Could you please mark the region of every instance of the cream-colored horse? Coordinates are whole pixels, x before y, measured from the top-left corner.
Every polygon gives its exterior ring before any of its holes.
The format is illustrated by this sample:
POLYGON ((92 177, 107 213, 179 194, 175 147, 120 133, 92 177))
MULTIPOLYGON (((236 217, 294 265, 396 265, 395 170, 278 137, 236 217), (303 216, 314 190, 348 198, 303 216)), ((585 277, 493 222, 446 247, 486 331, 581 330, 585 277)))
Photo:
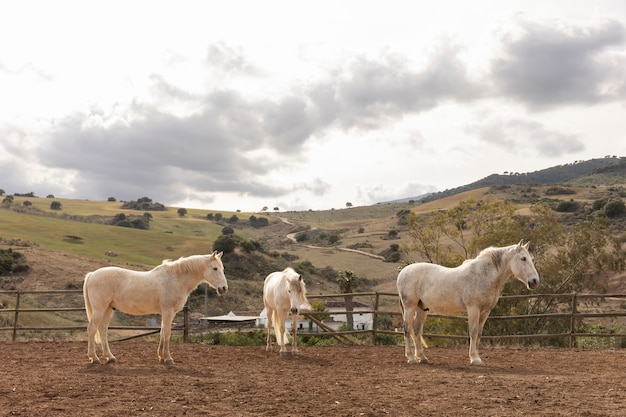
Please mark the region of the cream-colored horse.
POLYGON ((195 255, 173 261, 164 260, 162 264, 149 271, 134 271, 116 267, 104 267, 87 274, 84 281, 83 291, 88 319, 88 356, 91 363, 101 363, 96 353, 96 341, 101 340, 103 353, 108 363, 117 361, 109 347, 107 335, 108 326, 115 309, 129 314, 140 315, 160 313, 162 318, 160 340, 157 353, 160 363, 173 364, 169 346, 171 327, 175 314, 183 309, 189 294, 202 282, 206 282, 221 295, 227 292, 228 287, 221 258, 223 252, 208 255, 195 255))
POLYGON ((483 365, 477 347, 486 321, 491 311, 496 304, 506 280, 513 275, 530 289, 536 288, 539 284, 539 277, 528 249, 528 244, 520 244, 499 248, 491 247, 483 250, 475 259, 467 260, 461 265, 455 268, 447 268, 433 263, 417 263, 409 265, 402 269, 397 278, 397 286, 403 313, 405 348, 405 354, 409 363, 428 363, 423 349, 426 345, 422 336, 424 323, 429 311, 444 315, 458 315, 467 314, 470 340, 469 355, 471 365, 483 365), (409 352, 411 342, 414 347, 413 353, 409 352), (416 341, 416 332, 420 341, 416 341))
POLYGON ((306 297, 306 287, 301 275, 291 268, 286 268, 285 270, 271 273, 266 278, 264 284, 263 298, 268 320, 266 351, 271 352, 272 348, 271 329, 272 331, 272 319, 274 323, 274 331, 277 343, 280 347, 280 355, 288 353, 285 345, 288 341, 288 332, 285 327, 290 311, 292 315, 292 329, 293 337, 291 354, 298 354, 297 343, 297 322, 300 311, 311 307, 306 297))

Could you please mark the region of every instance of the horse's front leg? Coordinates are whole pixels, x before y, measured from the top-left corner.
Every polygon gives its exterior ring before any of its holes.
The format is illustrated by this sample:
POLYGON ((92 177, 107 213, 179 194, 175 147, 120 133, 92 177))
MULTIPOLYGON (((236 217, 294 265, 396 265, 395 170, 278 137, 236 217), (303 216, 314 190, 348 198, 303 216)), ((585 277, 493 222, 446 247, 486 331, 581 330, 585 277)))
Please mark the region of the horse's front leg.
POLYGON ((285 355, 287 352, 286 344, 287 342, 287 338, 285 334, 286 326, 286 321, 288 317, 288 312, 284 313, 279 310, 278 313, 278 327, 276 330, 276 322, 275 325, 275 333, 277 330, 277 341, 280 347, 279 355, 285 355))
POLYGON ((296 355, 298 354, 297 341, 297 330, 298 314, 294 314, 296 315, 292 315, 292 339, 293 337, 292 344, 292 354, 296 355))
POLYGON ((468 328, 470 340, 469 353, 470 365, 476 365, 480 366, 484 365, 483 360, 479 357, 478 348, 478 342, 482 331, 481 322, 481 313, 479 307, 469 307, 467 313, 468 311, 468 328))
MULTIPOLYGON (((267 314, 267 318, 268 322, 267 329, 266 350, 267 352, 271 352, 273 350, 272 345, 272 340, 271 336, 272 328, 272 322, 273 310, 268 308, 266 308, 267 314)), ((276 329, 274 329, 275 334, 276 333, 276 329)))
POLYGON ((172 365, 174 362, 170 352, 170 347, 169 347, 171 335, 171 328, 174 316, 174 313, 170 312, 162 313, 162 320, 160 336, 160 340, 158 350, 158 357, 160 362, 166 365, 172 365))

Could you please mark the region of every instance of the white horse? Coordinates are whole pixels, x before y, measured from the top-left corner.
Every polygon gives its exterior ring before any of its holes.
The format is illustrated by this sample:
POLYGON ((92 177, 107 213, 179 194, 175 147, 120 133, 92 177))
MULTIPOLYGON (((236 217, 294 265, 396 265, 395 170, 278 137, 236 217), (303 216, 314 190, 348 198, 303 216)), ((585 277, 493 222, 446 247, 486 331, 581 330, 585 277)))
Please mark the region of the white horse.
POLYGON ((165 260, 160 265, 149 271, 134 271, 116 267, 104 267, 87 274, 84 281, 83 290, 88 321, 88 357, 91 363, 101 363, 96 353, 96 342, 101 340, 103 353, 107 362, 115 362, 116 359, 110 350, 107 337, 108 326, 115 309, 129 314, 140 315, 160 313, 162 318, 160 340, 157 353, 160 362, 170 365, 173 361, 169 347, 172 322, 176 313, 182 310, 190 293, 202 282, 206 282, 221 295, 227 292, 228 287, 221 258, 223 252, 208 255, 195 255, 173 261, 165 260))
POLYGON ((469 355, 471 365, 483 365, 477 349, 484 325, 492 309, 496 304, 506 280, 513 275, 530 289, 536 288, 539 284, 539 277, 528 249, 528 243, 499 248, 491 247, 483 250, 475 259, 466 260, 463 264, 455 268, 447 268, 433 263, 417 263, 409 265, 402 269, 397 278, 397 286, 403 313, 405 348, 405 355, 409 363, 429 363, 423 351, 423 347, 427 347, 422 336, 424 323, 429 311, 445 315, 458 315, 467 314, 470 340, 469 355), (409 352, 411 342, 414 347, 413 353, 409 352), (416 331, 420 342, 416 341, 416 331))
POLYGON ((277 343, 280 347, 280 355, 288 353, 285 345, 288 341, 288 332, 285 327, 285 324, 290 312, 292 313, 292 329, 293 337, 291 354, 298 354, 297 343, 297 326, 298 316, 301 310, 311 308, 306 296, 306 287, 301 275, 291 268, 286 268, 285 270, 271 273, 266 277, 264 284, 263 299, 267 314, 268 324, 267 340, 266 351, 272 352, 272 341, 271 337, 272 319, 274 323, 274 331, 277 343))

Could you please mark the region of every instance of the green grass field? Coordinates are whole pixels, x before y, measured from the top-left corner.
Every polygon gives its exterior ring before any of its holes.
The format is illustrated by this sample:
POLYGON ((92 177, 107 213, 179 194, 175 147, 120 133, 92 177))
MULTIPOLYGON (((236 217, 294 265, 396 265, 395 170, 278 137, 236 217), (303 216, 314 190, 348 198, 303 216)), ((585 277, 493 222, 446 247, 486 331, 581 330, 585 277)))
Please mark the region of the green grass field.
MULTIPOLYGON (((21 204, 26 200, 30 201, 33 207, 42 211, 47 215, 32 215, 19 213, 9 210, 0 210, 0 239, 20 239, 35 243, 41 247, 48 250, 71 253, 93 258, 106 258, 105 252, 116 252, 119 262, 147 264, 151 265, 158 264, 164 259, 211 252, 214 240, 222 234, 223 227, 206 219, 207 211, 189 209, 185 217, 179 216, 175 207, 161 212, 149 212, 153 217, 149 230, 143 230, 79 221, 64 220, 64 216, 114 216, 119 213, 130 215, 143 215, 140 211, 120 209, 121 203, 117 202, 15 197, 14 204, 21 204), (59 201, 62 205, 62 209, 57 211, 49 209, 51 201, 59 201)), ((223 213, 224 217, 229 218, 233 213, 223 213)))

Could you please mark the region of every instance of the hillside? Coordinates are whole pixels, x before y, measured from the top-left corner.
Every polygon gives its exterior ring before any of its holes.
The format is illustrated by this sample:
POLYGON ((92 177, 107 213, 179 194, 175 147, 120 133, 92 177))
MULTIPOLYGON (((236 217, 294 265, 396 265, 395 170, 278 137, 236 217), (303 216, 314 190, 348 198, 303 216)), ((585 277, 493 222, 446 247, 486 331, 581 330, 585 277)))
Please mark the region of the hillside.
POLYGON ((570 164, 561 165, 528 173, 517 173, 493 174, 475 182, 465 185, 426 196, 418 200, 424 202, 431 201, 474 189, 500 185, 531 184, 556 184, 569 182, 588 185, 595 184, 610 185, 623 184, 626 173, 626 158, 620 158, 613 156, 585 161, 576 161, 570 164))
MULTIPOLYGON (((359 278, 360 290, 394 291, 399 262, 387 262, 382 259, 392 244, 401 247, 410 242, 405 221, 408 212, 424 213, 448 209, 467 199, 480 199, 490 195, 515 202, 522 213, 530 204, 542 201, 554 206, 560 201, 575 200, 586 208, 595 200, 615 196, 625 197, 626 172, 624 159, 607 158, 544 170, 543 174, 524 176, 533 179, 533 184, 495 184, 479 187, 474 183, 438 199, 321 211, 270 213, 239 213, 189 209, 183 217, 179 215, 176 208, 153 212, 148 231, 109 225, 103 220, 124 213, 129 216, 137 215, 137 211, 120 208, 122 203, 57 199, 62 205, 61 211, 50 210, 51 200, 47 198, 15 197, 11 207, 4 202, 0 207, 0 249, 11 248, 25 253, 32 270, 22 275, 0 277, 1 289, 55 289, 80 288, 85 273, 106 265, 116 265, 131 269, 151 269, 163 260, 200 253, 210 253, 215 241, 226 227, 230 227, 239 239, 258 243, 263 251, 246 252, 240 249, 223 257, 231 291, 225 297, 211 298, 208 312, 219 314, 231 311, 260 311, 262 307, 262 282, 267 273, 289 266, 303 266, 309 294, 338 293, 335 279, 339 270, 352 270, 359 278), (559 179, 559 186, 567 188, 568 193, 561 195, 550 193, 553 183, 540 183, 550 177, 559 179), (266 227, 254 227, 249 220, 252 216, 267 218, 266 227), (304 232, 307 240, 295 241, 295 237, 304 232), (208 220, 207 214, 219 214, 219 219, 208 220), (336 240, 329 245, 329 235, 336 235, 336 240), (24 201, 29 201, 33 208, 24 208, 24 201)), ((624 235, 626 219, 615 222, 614 232, 624 235)), ((564 213, 559 215, 563 222, 576 222, 576 213, 564 213)), ((204 292, 203 288, 196 293, 196 298, 202 299, 204 292)), ((200 301, 195 301, 196 311, 201 309, 200 301)), ((401 261, 408 258, 403 253, 401 261)))

